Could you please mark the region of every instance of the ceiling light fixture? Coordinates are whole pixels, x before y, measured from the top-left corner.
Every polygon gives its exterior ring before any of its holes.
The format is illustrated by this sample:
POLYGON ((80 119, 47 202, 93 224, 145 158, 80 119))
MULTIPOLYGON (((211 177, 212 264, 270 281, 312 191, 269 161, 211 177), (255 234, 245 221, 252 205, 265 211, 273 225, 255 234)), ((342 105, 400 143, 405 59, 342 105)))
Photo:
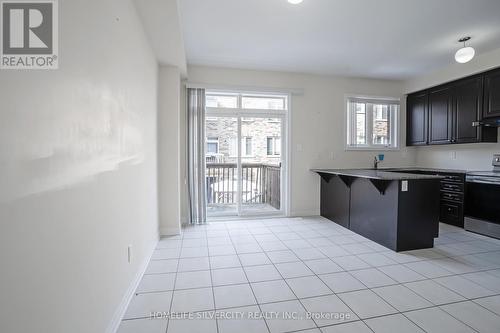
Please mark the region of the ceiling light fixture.
POLYGON ((288 0, 288 2, 295 5, 295 4, 299 4, 303 2, 303 0, 288 0))
POLYGON ((457 51, 455 55, 455 60, 459 63, 466 63, 473 59, 475 52, 474 48, 465 46, 465 43, 471 39, 471 37, 466 37, 459 39, 460 44, 461 43, 463 42, 464 46, 457 51))

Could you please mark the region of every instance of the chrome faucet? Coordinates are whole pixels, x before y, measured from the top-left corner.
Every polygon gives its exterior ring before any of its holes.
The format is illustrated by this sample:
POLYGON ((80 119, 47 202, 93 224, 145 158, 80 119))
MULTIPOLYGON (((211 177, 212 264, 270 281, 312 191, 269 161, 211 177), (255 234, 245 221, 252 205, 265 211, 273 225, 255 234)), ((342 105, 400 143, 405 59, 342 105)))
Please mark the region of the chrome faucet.
POLYGON ((378 169, 378 165, 380 162, 377 157, 376 155, 374 158, 374 162, 373 166, 374 164, 374 169, 376 170, 378 169))

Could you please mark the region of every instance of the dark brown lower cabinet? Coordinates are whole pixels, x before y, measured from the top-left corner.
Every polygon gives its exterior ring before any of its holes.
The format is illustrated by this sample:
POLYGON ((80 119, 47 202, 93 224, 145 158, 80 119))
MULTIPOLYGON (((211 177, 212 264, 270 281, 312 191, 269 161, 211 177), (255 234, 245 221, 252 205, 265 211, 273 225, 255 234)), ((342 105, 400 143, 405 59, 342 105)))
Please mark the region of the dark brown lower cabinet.
POLYGON ((386 169, 388 170, 403 173, 438 175, 444 177, 440 182, 439 200, 440 204, 440 212, 439 221, 445 223, 460 227, 464 227, 464 209, 465 177, 465 173, 459 172, 450 172, 425 169, 386 169))
POLYGON ((434 237, 438 237, 439 200, 437 196, 439 192, 439 180, 416 180, 408 181, 408 192, 401 191, 401 181, 393 181, 387 187, 383 195, 372 185, 368 179, 357 178, 351 185, 351 203, 350 230, 391 249, 395 251, 402 251, 434 247, 434 237))
POLYGON ((350 187, 339 177, 331 175, 324 175, 321 179, 321 196, 320 211, 322 216, 339 224, 346 228, 349 228, 350 193, 350 187))
POLYGON ((461 173, 438 173, 445 177, 441 182, 441 195, 440 202, 441 206, 440 211, 440 222, 442 222, 464 228, 464 204, 465 182, 465 174, 461 173))
POLYGON ((321 177, 321 215, 326 218, 386 247, 395 251, 402 251, 427 248, 433 247, 434 238, 438 236, 440 179, 408 180, 406 186, 407 190, 402 190, 402 180, 376 181, 360 177, 347 177, 323 173, 319 173, 321 177))

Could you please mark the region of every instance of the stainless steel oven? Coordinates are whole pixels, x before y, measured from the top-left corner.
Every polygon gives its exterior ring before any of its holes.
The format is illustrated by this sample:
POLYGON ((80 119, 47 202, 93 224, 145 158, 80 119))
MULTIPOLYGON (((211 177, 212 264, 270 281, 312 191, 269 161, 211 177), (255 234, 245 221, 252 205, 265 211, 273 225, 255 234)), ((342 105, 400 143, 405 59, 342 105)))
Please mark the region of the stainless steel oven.
POLYGON ((494 155, 493 164, 494 167, 493 171, 481 172, 469 172, 466 176, 465 219, 463 227, 467 230, 497 238, 500 238, 500 155, 494 155))

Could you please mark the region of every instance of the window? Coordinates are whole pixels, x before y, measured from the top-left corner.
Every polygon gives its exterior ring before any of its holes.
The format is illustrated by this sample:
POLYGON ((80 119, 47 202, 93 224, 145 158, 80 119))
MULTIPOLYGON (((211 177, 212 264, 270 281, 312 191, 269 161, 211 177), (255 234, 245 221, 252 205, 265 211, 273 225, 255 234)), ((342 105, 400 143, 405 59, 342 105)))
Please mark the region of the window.
POLYGON ((219 108, 237 108, 238 106, 238 95, 236 94, 223 94, 207 93, 206 96, 206 107, 219 108))
POLYGON ((242 156, 251 156, 252 154, 252 137, 243 137, 242 140, 242 156))
POLYGON ((254 95, 242 95, 242 108, 245 109, 280 110, 286 110, 286 97, 282 96, 276 96, 254 95))
POLYGON ((207 149, 206 153, 209 154, 218 154, 219 152, 219 141, 218 137, 208 137, 206 143, 207 141, 207 149))
POLYGON ((286 111, 288 107, 288 96, 280 94, 258 94, 242 93, 224 92, 210 91, 206 93, 206 105, 207 109, 229 109, 252 110, 263 110, 286 111))
POLYGON ((388 105, 383 105, 377 104, 379 105, 374 105, 374 118, 379 121, 387 121, 388 119, 388 105))
POLYGON ((351 97, 347 99, 347 149, 398 149, 398 134, 399 100, 383 99, 375 99, 351 97))
MULTIPOLYGON (((244 157, 252 156, 253 155, 252 142, 252 137, 242 137, 241 146, 241 155, 244 157)), ((230 156, 234 156, 233 157, 237 156, 237 152, 236 147, 237 138, 236 137, 232 137, 230 138, 229 139, 229 150, 230 156)))
POLYGON ((267 155, 270 156, 277 156, 281 155, 281 138, 279 137, 267 137, 267 155))

